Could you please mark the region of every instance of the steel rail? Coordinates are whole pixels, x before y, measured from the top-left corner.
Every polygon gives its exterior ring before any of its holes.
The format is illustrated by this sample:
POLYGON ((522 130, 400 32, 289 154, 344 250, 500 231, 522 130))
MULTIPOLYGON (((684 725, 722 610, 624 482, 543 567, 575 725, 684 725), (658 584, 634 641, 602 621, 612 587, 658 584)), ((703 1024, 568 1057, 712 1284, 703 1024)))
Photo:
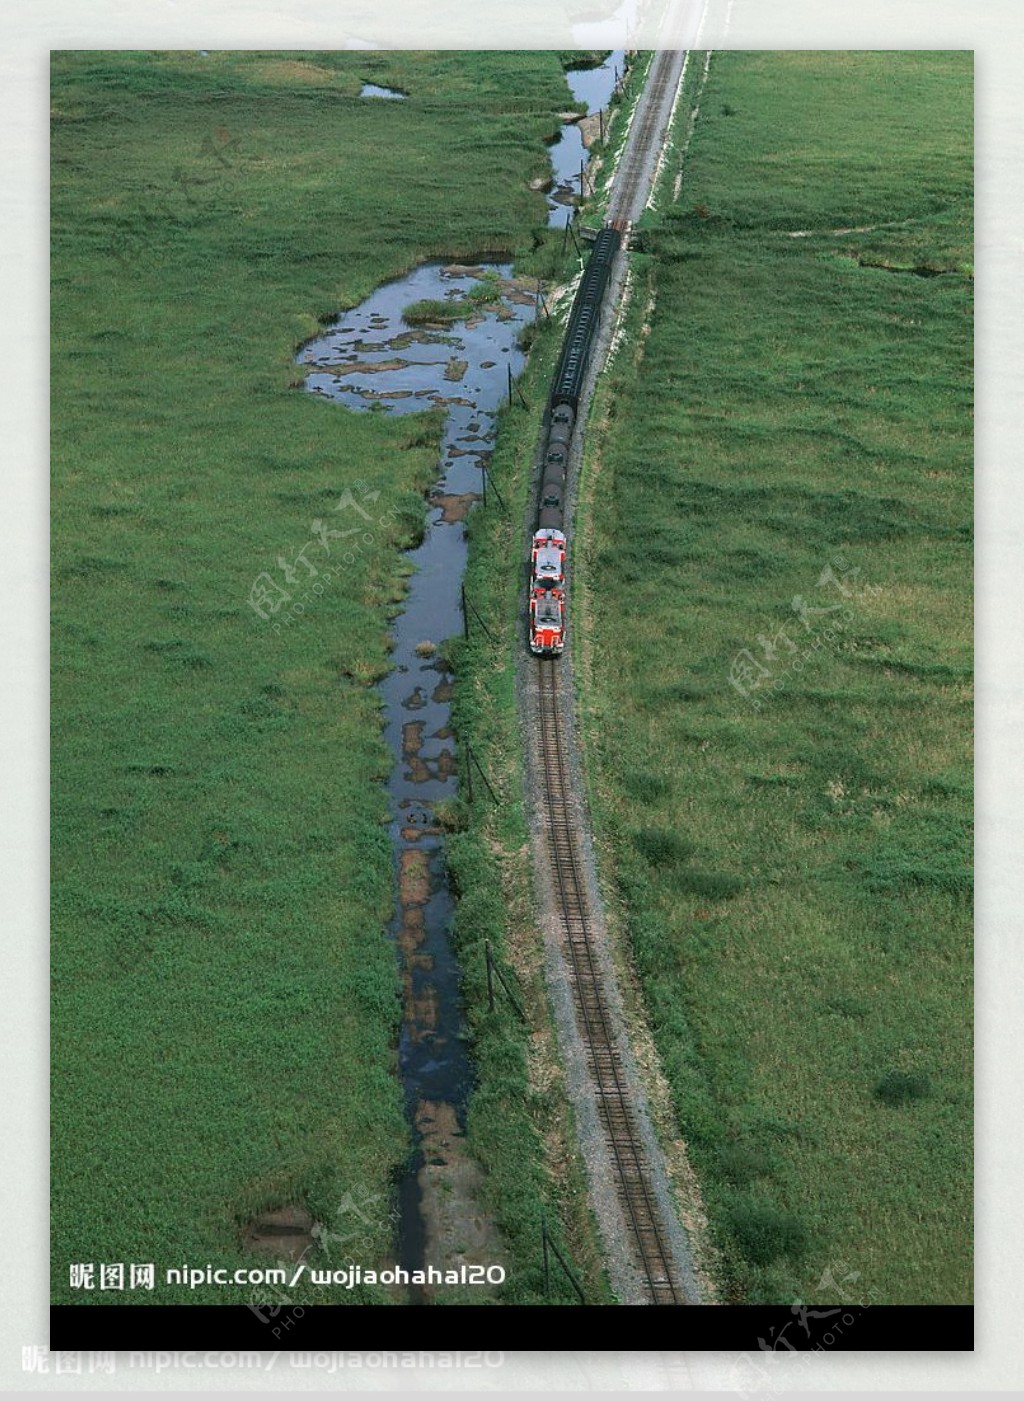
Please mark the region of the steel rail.
POLYGON ((581 875, 582 859, 567 803, 572 788, 562 738, 557 661, 540 661, 540 737, 548 849, 558 895, 563 932, 573 971, 573 999, 597 1098, 597 1109, 612 1154, 617 1190, 631 1226, 635 1254, 644 1275, 651 1303, 683 1303, 663 1238, 643 1151, 639 1125, 620 1063, 620 1052, 593 944, 588 895, 581 875))

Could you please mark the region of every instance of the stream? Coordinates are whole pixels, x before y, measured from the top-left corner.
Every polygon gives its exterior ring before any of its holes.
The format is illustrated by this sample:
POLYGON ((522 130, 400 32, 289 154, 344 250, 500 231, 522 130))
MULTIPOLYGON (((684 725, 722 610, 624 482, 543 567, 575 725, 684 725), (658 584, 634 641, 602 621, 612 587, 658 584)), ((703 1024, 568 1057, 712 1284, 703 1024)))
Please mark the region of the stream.
MULTIPOLYGON (((388 783, 393 816, 390 831, 396 858, 398 904, 390 929, 401 969, 403 1009, 399 1048, 399 1068, 416 1152, 399 1186, 399 1262, 410 1270, 443 1263, 447 1205, 431 1187, 440 1170, 464 1179, 472 1172, 460 1149, 473 1070, 461 1033, 459 969, 449 941, 453 904, 446 878, 441 830, 435 816, 435 804, 457 793, 457 752, 450 730, 451 675, 438 653, 441 642, 462 630, 460 591, 467 553, 463 518, 482 493, 482 474, 490 459, 497 407, 507 393, 508 375, 519 376, 526 360, 517 343, 521 330, 535 315, 535 295, 511 279, 511 265, 490 263, 463 267, 430 262, 377 290, 300 351, 299 362, 309 368, 306 389, 357 409, 378 408, 392 414, 419 412, 439 404, 446 409, 438 476, 428 499, 429 515, 422 543, 406 553, 414 568, 401 614, 391 624, 393 669, 379 685, 384 714, 384 736, 397 761, 388 783), (452 325, 409 327, 401 311, 417 300, 460 298, 489 277, 496 278, 501 300, 452 325)), ((460 1232, 473 1256, 472 1228, 460 1220, 460 1232)))
MULTIPOLYGON (((562 227, 571 215, 572 207, 577 203, 580 190, 580 169, 589 161, 589 151, 584 139, 584 129, 580 121, 565 122, 558 136, 548 149, 552 164, 553 185, 548 194, 548 226, 562 227)), ((565 76, 573 96, 578 102, 587 104, 585 118, 602 111, 606 114, 616 83, 616 76, 621 77, 624 71, 625 51, 613 50, 599 65, 567 69, 565 76)))
MULTIPOLYGON (((300 349, 296 361, 307 369, 306 390, 354 409, 405 415, 441 405, 445 415, 437 479, 430 492, 424 537, 406 556, 414 568, 401 612, 391 624, 393 669, 379 685, 386 741, 396 760, 388 782, 398 898, 390 929, 403 982, 399 1069, 415 1152, 399 1184, 398 1262, 409 1270, 444 1265, 458 1240, 457 1253, 474 1262, 494 1260, 493 1227, 474 1212, 478 1170, 462 1147, 473 1068, 462 1034, 459 968, 450 941, 453 902, 445 871, 442 833, 435 806, 458 792, 458 765, 450 718, 451 677, 440 644, 462 629, 461 590, 467 552, 463 518, 482 494, 500 403, 525 364, 519 334, 535 315, 535 292, 512 278, 510 264, 490 262, 467 266, 430 262, 381 287, 300 349), (459 300, 489 279, 500 296, 455 323, 409 326, 401 313, 416 300, 459 300)), ((571 121, 551 147, 554 187, 548 198, 549 224, 562 224, 587 155, 579 125, 571 121)), ((569 87, 590 112, 607 107, 625 55, 617 50, 598 66, 567 71, 569 87)), ((385 100, 403 95, 366 85, 366 96, 385 100)))

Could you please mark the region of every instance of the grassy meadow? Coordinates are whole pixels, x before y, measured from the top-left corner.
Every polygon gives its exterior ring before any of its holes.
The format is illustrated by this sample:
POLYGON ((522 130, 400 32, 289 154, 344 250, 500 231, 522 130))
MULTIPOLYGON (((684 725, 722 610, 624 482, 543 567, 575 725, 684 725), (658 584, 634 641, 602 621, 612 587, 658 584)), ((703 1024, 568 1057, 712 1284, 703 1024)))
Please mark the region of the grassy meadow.
POLYGON ((969 1301, 972 1291, 971 890, 972 56, 968 53, 718 53, 714 55, 686 163, 680 166, 687 102, 655 211, 645 218, 625 339, 593 409, 576 550, 575 630, 591 790, 609 896, 641 978, 656 1041, 723 1261, 723 1297, 746 1301, 845 1298, 904 1303, 969 1301))
POLYGON ((418 537, 439 434, 437 419, 353 414, 302 392, 293 353, 327 319, 426 257, 530 252, 545 200, 527 184, 548 169, 544 145, 568 99, 557 54, 77 53, 52 57, 53 383, 53 1296, 56 1301, 237 1302, 235 1290, 168 1290, 120 1296, 69 1290, 70 1263, 253 1264, 242 1248, 244 1224, 256 1211, 298 1202, 343 1235, 357 1210, 363 1262, 371 1263, 391 1245, 391 1184, 409 1146, 393 1059, 399 1007, 394 954, 383 933, 394 902, 377 697, 369 684, 387 669, 387 616, 402 594, 400 549, 418 537), (260 617, 248 601, 255 580, 294 560, 317 522, 353 524, 352 492, 368 537, 346 558, 311 550, 323 589, 260 617), (359 100, 364 79, 406 91, 403 102, 359 100))

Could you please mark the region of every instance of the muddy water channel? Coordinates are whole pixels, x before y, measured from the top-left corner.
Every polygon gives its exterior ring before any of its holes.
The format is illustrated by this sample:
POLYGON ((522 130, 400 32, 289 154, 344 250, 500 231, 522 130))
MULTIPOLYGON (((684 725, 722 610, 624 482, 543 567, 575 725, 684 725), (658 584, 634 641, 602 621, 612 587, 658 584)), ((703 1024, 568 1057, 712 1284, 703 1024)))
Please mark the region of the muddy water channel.
POLYGON ((580 191, 580 171, 589 163, 589 145, 600 136, 601 122, 598 113, 607 111, 618 78, 623 77, 625 57, 624 50, 615 50, 608 53, 601 64, 589 67, 568 69, 565 76, 573 96, 578 102, 586 104, 586 114, 581 118, 565 122, 557 138, 548 148, 552 165, 553 183, 548 195, 548 225, 562 227, 578 199, 580 191))
POLYGON ((305 387, 353 409, 402 414, 443 406, 446 412, 438 476, 429 496, 425 538, 407 555, 414 568, 403 610, 393 623, 393 669, 380 686, 387 741, 396 759, 389 782, 399 901, 391 927, 404 984, 399 1064, 416 1154, 400 1186, 399 1254, 407 1269, 496 1261, 488 1220, 479 1213, 475 1166, 464 1149, 465 1111, 474 1073, 461 1033, 459 969, 450 941, 452 908, 435 805, 458 791, 458 758, 450 727, 451 677, 438 650, 442 641, 462 630, 460 594, 467 549, 463 519, 483 492, 483 472, 489 463, 497 407, 507 392, 509 367, 518 376, 525 360, 517 343, 521 328, 535 316, 534 294, 511 279, 509 264, 461 267, 431 262, 382 287, 300 351, 298 362, 310 368, 305 387), (401 319, 404 308, 422 299, 457 301, 490 286, 492 300, 474 305, 468 318, 450 324, 409 326, 401 319))

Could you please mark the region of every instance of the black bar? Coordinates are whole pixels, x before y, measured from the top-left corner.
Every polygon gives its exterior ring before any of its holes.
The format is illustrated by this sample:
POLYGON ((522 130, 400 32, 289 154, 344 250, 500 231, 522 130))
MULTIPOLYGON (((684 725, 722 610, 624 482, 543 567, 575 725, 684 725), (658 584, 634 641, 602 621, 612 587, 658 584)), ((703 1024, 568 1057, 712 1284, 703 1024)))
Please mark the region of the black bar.
POLYGON ((808 1304, 805 1333, 795 1305, 622 1306, 580 1305, 552 1314, 553 1305, 287 1305, 252 1308, 245 1305, 100 1304, 54 1305, 50 1311, 50 1348, 63 1350, 242 1349, 302 1351, 308 1349, 354 1350, 460 1349, 472 1338, 474 1348, 522 1348, 524 1324, 558 1320, 564 1350, 663 1349, 749 1353, 755 1363, 765 1363, 764 1352, 817 1351, 827 1354, 845 1351, 974 1351, 974 1322, 972 1305, 916 1305, 808 1304), (811 1316, 832 1308, 840 1312, 825 1318, 811 1316))

